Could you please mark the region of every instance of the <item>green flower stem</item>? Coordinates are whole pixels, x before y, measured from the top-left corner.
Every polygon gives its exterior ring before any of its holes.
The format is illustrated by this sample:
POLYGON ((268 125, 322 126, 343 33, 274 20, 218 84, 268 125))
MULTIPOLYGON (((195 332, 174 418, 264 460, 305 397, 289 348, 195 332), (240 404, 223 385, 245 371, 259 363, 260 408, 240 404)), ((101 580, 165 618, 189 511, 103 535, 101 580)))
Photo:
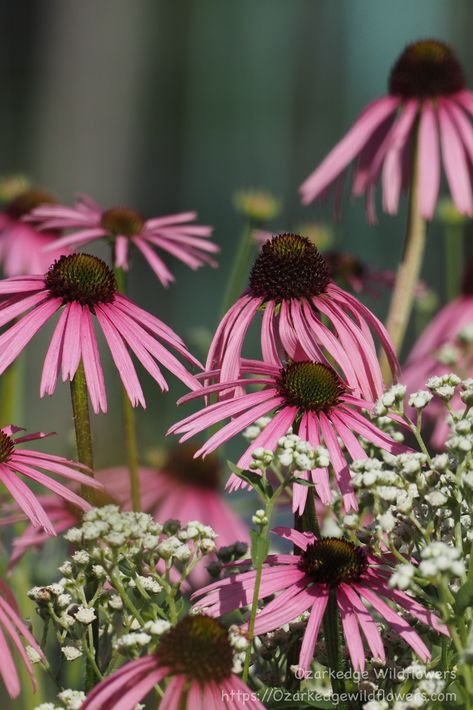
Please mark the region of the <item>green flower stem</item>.
MULTIPOLYGON (((248 629, 249 644, 246 650, 243 672, 242 677, 243 682, 247 681, 249 673, 252 646, 254 634, 254 629, 258 607, 259 594, 261 583, 263 566, 266 556, 264 554, 256 566, 255 584, 254 589, 248 629)), ((269 535, 271 519, 274 507, 285 486, 285 482, 280 485, 269 499, 264 500, 265 506, 265 517, 267 521, 265 525, 261 527, 259 535, 260 541, 265 541, 269 550, 269 535)))
POLYGON ((342 679, 336 677, 341 670, 341 656, 339 644, 340 639, 339 628, 339 616, 336 598, 336 593, 334 589, 330 589, 328 603, 323 622, 327 652, 328 657, 329 669, 333 672, 332 687, 333 692, 339 694, 344 693, 344 684, 342 679))
POLYGON ((245 287, 248 275, 248 269, 255 245, 253 238, 253 233, 255 226, 252 220, 248 219, 243 229, 233 264, 224 298, 222 302, 221 315, 222 317, 241 294, 245 287))
POLYGON ((319 538, 321 534, 317 518, 315 507, 314 493, 312 488, 309 488, 305 508, 302 517, 302 527, 303 531, 313 532, 319 538))
POLYGON ((0 389, 0 426, 5 426, 11 424, 23 424, 23 414, 21 405, 22 399, 22 382, 23 358, 19 357, 6 370, 1 378, 0 389))
MULTIPOLYGON (((138 448, 136 429, 136 421, 134 409, 126 391, 122 384, 123 410, 125 431, 126 447, 133 512, 141 512, 141 501, 139 471, 138 448)), ((115 273, 118 289, 121 293, 125 293, 126 289, 125 277, 125 273, 121 267, 115 267, 115 273)))
POLYGON ((110 579, 113 585, 116 589, 121 597, 124 604, 131 613, 143 627, 144 623, 144 620, 136 607, 130 598, 118 575, 114 573, 110 573, 110 579))
MULTIPOLYGON (((416 147, 413 163, 412 180, 409 198, 407 228, 402 259, 399 266, 386 324, 387 329, 392 339, 396 351, 400 354, 413 304, 425 247, 427 222, 420 214, 419 199, 419 179, 418 150, 416 147)), ((384 378, 388 384, 391 380, 391 374, 387 359, 383 354, 382 361, 382 370, 384 378)))
MULTIPOLYGON (((70 385, 73 416, 75 429, 78 460, 90 469, 90 475, 93 476, 94 465, 93 460, 92 439, 90 423, 89 406, 87 388, 83 363, 82 359, 70 385)), ((84 498, 93 505, 94 502, 94 495, 92 490, 87 486, 81 486, 81 493, 84 498)))
POLYGON ((445 228, 446 268, 446 277, 447 297, 449 302, 458 296, 460 292, 461 282, 464 266, 464 230, 463 223, 447 224, 445 228))

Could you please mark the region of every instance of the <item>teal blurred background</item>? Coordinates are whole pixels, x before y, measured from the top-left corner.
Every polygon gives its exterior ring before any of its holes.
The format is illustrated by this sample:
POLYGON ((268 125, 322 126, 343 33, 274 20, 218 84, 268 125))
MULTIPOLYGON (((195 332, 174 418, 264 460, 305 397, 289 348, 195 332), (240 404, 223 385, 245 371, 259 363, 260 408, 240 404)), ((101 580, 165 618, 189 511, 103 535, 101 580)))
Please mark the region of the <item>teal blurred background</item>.
MULTIPOLYGON (((365 104, 385 92, 390 67, 407 42, 433 35, 454 45, 470 79, 473 83, 471 36, 473 5, 467 0, 274 0, 99 0, 4 0, 0 5, 2 107, 0 111, 0 173, 24 172, 63 201, 72 202, 75 192, 86 191, 104 205, 129 205, 149 216, 196 208, 200 221, 215 226, 215 239, 221 246, 220 269, 193 272, 173 261, 176 283, 164 291, 141 256, 134 261, 130 279, 131 297, 175 328, 201 357, 191 333, 197 327, 214 328, 241 226, 230 200, 235 189, 264 186, 284 201, 284 210, 273 228, 284 229, 306 221, 332 220, 331 206, 301 208, 296 188, 352 123, 365 104)), ((394 268, 400 255, 404 226, 404 205, 396 219, 380 215, 379 224, 370 228, 365 221, 363 203, 347 204, 335 231, 339 246, 381 268, 394 268)), ((49 334, 42 333, 27 350, 24 424, 30 428, 57 429, 63 445, 71 423, 67 386, 59 384, 55 396, 41 402, 38 397, 40 372, 49 334)), ((166 426, 176 419, 175 398, 183 390, 174 381, 170 393, 161 395, 148 375, 141 373, 147 387, 148 411, 137 413, 143 447, 160 445, 166 426)), ((111 416, 94 418, 98 465, 118 462, 122 457, 119 427, 121 408, 117 376, 108 359, 107 385, 111 416)), ((436 226, 431 230, 424 278, 443 295, 443 244, 436 226)), ((368 302, 382 315, 386 310, 387 298, 368 302)))

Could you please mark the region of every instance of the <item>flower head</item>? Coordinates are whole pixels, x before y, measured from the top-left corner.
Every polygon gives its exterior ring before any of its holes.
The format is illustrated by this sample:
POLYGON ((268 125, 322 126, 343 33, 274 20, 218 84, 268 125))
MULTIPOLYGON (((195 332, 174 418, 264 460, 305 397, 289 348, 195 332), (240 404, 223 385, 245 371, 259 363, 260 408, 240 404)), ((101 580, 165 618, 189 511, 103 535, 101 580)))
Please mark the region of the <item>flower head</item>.
POLYGON ((161 702, 162 707, 177 707, 181 704, 200 710, 221 706, 224 692, 237 709, 251 708, 263 710, 263 706, 252 692, 232 671, 234 652, 228 630, 213 618, 200 614, 187 616, 163 635, 155 653, 131 662, 125 665, 94 688, 83 705, 83 710, 127 710, 145 697, 155 684, 166 678, 170 680, 161 702))
POLYGON ((471 166, 473 134, 470 118, 473 113, 473 92, 466 89, 463 71, 451 47, 439 40, 427 39, 408 45, 394 65, 389 80, 389 94, 369 104, 347 134, 303 184, 300 189, 303 202, 307 204, 326 193, 332 185, 336 185, 338 199, 341 193, 343 173, 355 158, 357 163, 354 173, 352 191, 355 196, 366 195, 368 219, 375 221, 374 191, 377 182, 381 177, 383 190, 383 209, 391 215, 397 212, 401 192, 409 188, 412 176, 414 150, 418 152, 418 173, 421 215, 426 219, 432 220, 439 192, 442 161, 453 200, 461 214, 473 215, 473 196, 471 186, 471 166))
POLYGON ((52 264, 46 274, 0 280, 0 326, 16 321, 0 335, 0 374, 15 360, 29 341, 56 313, 61 312, 44 361, 40 390, 41 396, 53 394, 61 368, 63 381, 72 380, 82 359, 89 394, 94 412, 107 411, 107 401, 103 374, 93 322, 94 317, 100 326, 132 406, 146 406, 143 394, 129 351, 134 354, 164 391, 168 386, 157 363, 163 365, 191 388, 199 387, 198 383, 175 356, 160 341, 169 346, 191 363, 200 365, 187 350, 181 339, 164 323, 134 304, 130 299, 118 292, 114 274, 104 262, 95 256, 81 253, 63 256, 52 264))
MULTIPOLYGON (((389 559, 376 557, 367 547, 361 547, 340 538, 318 538, 310 533, 303 533, 287 528, 278 528, 273 531, 289 540, 301 550, 299 554, 270 555, 264 564, 259 597, 263 599, 275 595, 274 599, 266 604, 256 617, 254 633, 260 636, 293 621, 306 611, 310 611, 299 657, 299 667, 305 670, 309 669, 313 657, 319 631, 328 603, 330 595, 334 595, 341 618, 345 641, 354 669, 363 671, 365 666, 365 652, 361 631, 374 657, 385 661, 384 646, 376 623, 366 603, 398 633, 423 661, 430 659, 430 652, 420 637, 403 617, 394 611, 385 600, 395 604, 423 623, 448 636, 448 629, 437 617, 401 590, 391 589, 388 584, 392 569, 389 559)), ((230 576, 194 593, 195 608, 216 617, 251 604, 254 591, 256 571, 248 571, 230 576)))
POLYGON ((9 696, 13 698, 19 697, 21 690, 20 679, 15 665, 15 661, 7 640, 11 642, 17 651, 23 664, 31 678, 34 688, 36 688, 36 683, 29 655, 22 642, 22 638, 28 642, 32 655, 39 660, 44 660, 44 654, 36 641, 20 617, 18 607, 12 593, 4 582, 0 579, 0 642, 2 649, 2 662, 0 666, 0 673, 9 696))
POLYGON ((42 230, 59 229, 71 230, 67 236, 61 238, 57 243, 61 247, 79 248, 86 244, 99 239, 112 239, 115 246, 115 266, 128 269, 130 244, 134 245, 143 255, 164 286, 169 285, 175 278, 154 248, 157 248, 180 260, 195 270, 204 264, 217 265, 209 255, 219 251, 218 247, 208 239, 212 231, 211 227, 192 224, 197 214, 193 212, 182 213, 147 220, 135 210, 120 206, 104 209, 86 195, 81 195, 73 208, 57 205, 43 205, 32 211, 27 218, 42 230))
POLYGON ((85 473, 89 470, 81 464, 58 456, 37 451, 17 448, 19 444, 40 439, 51 435, 40 432, 14 438, 15 434, 23 430, 14 426, 0 428, 0 481, 5 487, 34 526, 44 528, 45 532, 51 535, 56 534, 51 521, 41 503, 41 499, 36 497, 19 476, 22 476, 49 489, 68 502, 82 510, 87 510, 91 507, 87 502, 71 490, 45 474, 40 469, 63 477, 70 481, 101 489, 103 485, 85 473))
POLYGON ((224 316, 213 339, 207 359, 206 370, 219 370, 222 383, 239 377, 240 358, 248 328, 258 312, 262 310, 261 345, 264 361, 273 364, 278 362, 281 352, 293 359, 309 358, 334 363, 350 384, 356 394, 361 394, 368 399, 375 399, 383 392, 383 384, 374 343, 370 330, 374 330, 387 354, 393 371, 398 367, 396 355, 387 332, 377 318, 355 298, 331 282, 329 265, 310 240, 300 235, 283 233, 266 241, 254 263, 250 274, 248 288, 224 316))
MULTIPOLYGON (((252 455, 260 449, 274 451, 280 438, 286 435, 290 427, 297 423, 300 437, 316 447, 323 442, 328 451, 338 485, 342 493, 346 509, 358 506, 353 492, 347 460, 338 440, 339 436, 352 459, 364 459, 367 455, 354 434, 359 435, 391 453, 406 451, 405 447, 395 442, 358 411, 372 405, 353 396, 345 383, 331 366, 321 362, 304 360, 292 362, 284 366, 279 362, 278 366, 253 361, 242 366, 242 374, 253 373, 249 378, 207 386, 180 399, 179 403, 227 389, 249 388, 253 385, 264 385, 258 392, 248 391, 231 399, 209 405, 172 426, 168 433, 182 434, 181 442, 229 417, 231 421, 211 436, 195 455, 205 456, 236 434, 271 412, 276 412, 272 419, 252 442, 238 462, 238 466, 245 469, 250 464, 252 455)), ((317 492, 323 502, 329 503, 332 498, 327 468, 323 467, 310 472, 317 492)), ((231 490, 240 487, 243 482, 233 474, 229 482, 231 490)))
POLYGON ((54 198, 48 193, 34 189, 25 189, 16 194, 3 206, 3 210, 0 214, 0 261, 4 274, 8 277, 20 275, 41 273, 47 269, 52 260, 70 252, 68 248, 60 244, 57 230, 50 230, 40 231, 32 225, 26 223, 22 218, 39 205, 51 205, 55 203, 54 198), (51 248, 48 254, 43 253, 46 247, 51 248))

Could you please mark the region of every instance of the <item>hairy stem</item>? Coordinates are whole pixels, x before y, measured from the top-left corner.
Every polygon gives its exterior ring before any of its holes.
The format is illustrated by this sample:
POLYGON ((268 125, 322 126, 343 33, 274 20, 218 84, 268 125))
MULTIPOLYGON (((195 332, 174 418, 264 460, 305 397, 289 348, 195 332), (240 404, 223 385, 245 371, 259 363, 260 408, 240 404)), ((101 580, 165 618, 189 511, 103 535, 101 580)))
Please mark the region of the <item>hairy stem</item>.
MULTIPOLYGON (((133 406, 123 385, 122 386, 123 412, 124 418, 125 436, 128 468, 133 511, 137 512, 141 512, 141 501, 139 471, 138 446, 136 428, 136 420, 133 406)), ((115 273, 118 289, 121 293, 125 293, 126 289, 125 277, 125 273, 121 267, 115 267, 115 273)))
MULTIPOLYGON (((92 439, 90 421, 88 395, 84 369, 82 359, 70 385, 73 415, 75 430, 78 460, 89 468, 91 477, 94 469, 93 458, 92 439)), ((81 486, 81 495, 89 502, 93 504, 94 500, 94 495, 92 490, 87 486, 81 486)))
MULTIPOLYGON (((399 355, 401 350, 414 301, 415 292, 422 264, 426 238, 426 220, 420 215, 419 200, 419 174, 418 157, 416 149, 413 162, 412 181, 409 198, 407 227, 402 258, 399 266, 386 324, 390 336, 399 355)), ((386 358, 383 354, 382 361, 382 370, 384 378, 388 384, 391 380, 391 372, 386 358)))
POLYGON ((242 232, 225 294, 222 304, 221 316, 223 316, 240 295, 244 289, 248 275, 248 270, 254 247, 253 235, 254 225, 250 219, 246 223, 242 232))

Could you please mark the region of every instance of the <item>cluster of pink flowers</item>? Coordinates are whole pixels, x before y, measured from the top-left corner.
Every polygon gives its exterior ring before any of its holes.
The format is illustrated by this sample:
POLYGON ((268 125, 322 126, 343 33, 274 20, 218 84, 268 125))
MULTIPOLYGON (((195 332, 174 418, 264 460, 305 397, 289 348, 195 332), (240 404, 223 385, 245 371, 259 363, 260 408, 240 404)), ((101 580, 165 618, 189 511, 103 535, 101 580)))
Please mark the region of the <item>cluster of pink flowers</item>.
MULTIPOLYGON (((237 467, 248 470, 257 450, 275 452, 281 438, 292 432, 315 448, 324 445, 331 464, 299 472, 313 487, 293 483, 293 508, 299 522, 315 491, 323 505, 331 505, 335 487, 347 512, 359 506, 351 481, 350 462, 369 457, 360 439, 392 455, 410 451, 374 424, 369 414, 385 388, 377 351, 384 352, 394 380, 400 372, 396 351, 383 324, 364 304, 333 281, 329 264, 311 241, 300 234, 281 232, 265 240, 252 267, 247 285, 217 326, 204 368, 168 324, 139 307, 120 290, 116 273, 129 268, 132 248, 140 251, 164 287, 175 279, 161 255, 171 255, 193 269, 214 263, 210 227, 196 224, 194 211, 147 220, 134 210, 122 207, 102 208, 88 196, 80 196, 73 207, 60 205, 44 193, 30 191, 15 198, 0 218, 0 259, 6 278, 0 281, 0 375, 14 363, 35 335, 54 319, 54 328, 42 365, 40 396, 54 394, 58 378, 73 382, 82 372, 94 413, 107 412, 107 394, 95 328, 101 331, 131 405, 147 406, 132 356, 140 363, 163 391, 168 389, 162 366, 190 388, 179 404, 204 398, 201 407, 170 427, 168 434, 179 434, 181 443, 212 430, 197 447, 168 452, 161 466, 138 469, 143 509, 160 521, 178 517, 184 524, 196 519, 215 528, 221 544, 250 540, 247 530, 218 494, 222 468, 210 455, 264 416, 270 419, 238 459, 237 467), (114 269, 97 257, 76 250, 95 240, 107 240, 113 248, 114 269), (259 329, 259 358, 248 358, 245 349, 250 329, 259 329)), ((473 216, 470 174, 473 161, 473 130, 467 116, 473 114, 473 94, 465 89, 462 71, 448 46, 429 39, 407 47, 392 70, 388 95, 368 106, 350 131, 301 188, 304 203, 326 193, 333 184, 340 193, 340 178, 351 161, 357 158, 352 193, 366 195, 369 218, 375 219, 374 189, 382 178, 384 210, 396 213, 401 192, 408 188, 413 169, 413 139, 416 143, 421 216, 431 220, 438 196, 442 162, 451 192, 459 211, 473 216)), ((365 642, 373 656, 385 661, 385 649, 373 613, 384 619, 425 663, 432 655, 422 639, 393 604, 442 635, 450 633, 439 618, 404 592, 387 586, 396 562, 392 555, 375 556, 368 546, 292 528, 277 528, 274 532, 299 549, 299 553, 269 555, 263 565, 258 598, 267 602, 258 613, 252 634, 266 634, 309 612, 299 656, 299 667, 308 672, 314 656, 320 627, 326 614, 340 613, 347 653, 355 670, 365 670, 365 642)), ((247 569, 205 586, 194 593, 196 615, 187 615, 163 636, 155 652, 125 664, 91 690, 83 710, 127 710, 139 703, 156 684, 168 680, 161 707, 218 708, 224 692, 251 699, 232 703, 237 707, 264 707, 233 670, 233 654, 226 629, 215 618, 252 604, 258 572, 247 569)), ((30 548, 75 525, 89 505, 75 490, 80 485, 130 510, 133 496, 125 469, 118 467, 94 473, 82 463, 18 446, 47 436, 41 433, 15 437, 20 430, 9 422, 0 423, 0 481, 16 505, 4 508, 6 523, 22 513, 28 520, 28 528, 14 543, 13 565, 30 548), (24 478, 50 489, 47 496, 34 495, 24 478), (54 474, 73 483, 70 488, 55 480, 54 474)), ((4 663, 0 671, 10 697, 20 694, 19 679, 5 636, 9 637, 30 672, 32 668, 21 642, 23 636, 42 659, 42 653, 20 617, 6 585, 0 580, 0 646, 4 663)), ((431 326, 412 354, 406 372, 409 383, 434 373, 430 353, 459 331, 471 293, 455 302, 431 326)), ((209 582, 208 573, 201 564, 190 579, 195 588, 209 582)), ((248 485, 234 473, 226 485, 232 491, 248 485)))

